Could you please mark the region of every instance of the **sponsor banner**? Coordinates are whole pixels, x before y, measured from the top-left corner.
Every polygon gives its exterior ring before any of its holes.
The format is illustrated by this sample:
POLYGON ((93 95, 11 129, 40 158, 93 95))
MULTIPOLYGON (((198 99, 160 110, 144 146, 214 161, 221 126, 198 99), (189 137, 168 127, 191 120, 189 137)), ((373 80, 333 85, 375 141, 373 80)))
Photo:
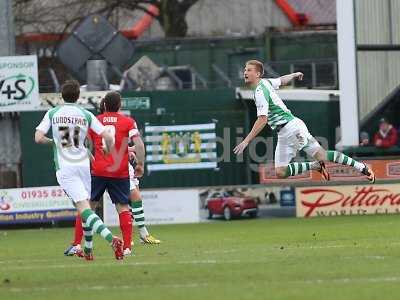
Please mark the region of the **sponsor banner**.
MULTIPOLYGON (((291 177, 286 179, 280 179, 276 176, 273 162, 266 164, 259 165, 259 171, 260 183, 278 183, 289 184, 295 182, 306 182, 304 181, 320 182, 322 178, 319 172, 313 171, 304 173, 300 175, 291 177)), ((364 162, 373 169, 377 179, 385 180, 396 179, 400 179, 400 160, 365 160, 364 162)), ((331 177, 331 181, 367 181, 366 177, 352 167, 328 162, 326 165, 328 171, 331 177)))
POLYGON ((74 220, 76 215, 76 209, 66 209, 64 210, 46 210, 34 211, 7 213, 0 213, 0 225, 10 224, 33 223, 42 223, 58 221, 65 221, 74 220))
POLYGON ((40 105, 38 83, 38 69, 37 58, 34 54, 27 56, 16 56, 0 57, 0 112, 15 111, 24 111, 35 110, 40 105))
POLYGON ((54 187, 41 187, 31 188, 9 189, 4 189, 0 190, 0 224, 5 224, 29 222, 43 222, 59 220, 73 220, 75 215, 75 210, 70 199, 65 195, 64 190, 56 186, 54 187))
POLYGON ((400 213, 400 184, 376 184, 374 185, 353 185, 331 186, 324 186, 302 187, 296 188, 296 213, 297 217, 330 216, 345 215, 387 214, 400 213))
MULTIPOLYGON (((145 213, 145 220, 146 224, 164 224, 187 223, 196 223, 200 221, 199 212, 199 199, 197 190, 188 190, 184 189, 180 190, 142 190, 141 194, 143 202, 143 206, 145 213)), ((105 193, 103 202, 104 214, 104 221, 107 226, 119 226, 119 219, 115 207, 112 203, 108 193, 105 193)))
POLYGON ((291 176, 290 179, 281 179, 276 176, 275 169, 273 161, 272 163, 262 164, 259 165, 259 174, 260 182, 261 184, 266 183, 285 182, 290 185, 290 182, 305 181, 309 181, 313 180, 312 172, 308 171, 303 173, 296 176, 291 176))
POLYGON ((145 126, 145 130, 146 158, 148 171, 157 171, 187 169, 212 169, 217 167, 216 126, 215 122, 205 124, 176 125, 170 126, 145 126))

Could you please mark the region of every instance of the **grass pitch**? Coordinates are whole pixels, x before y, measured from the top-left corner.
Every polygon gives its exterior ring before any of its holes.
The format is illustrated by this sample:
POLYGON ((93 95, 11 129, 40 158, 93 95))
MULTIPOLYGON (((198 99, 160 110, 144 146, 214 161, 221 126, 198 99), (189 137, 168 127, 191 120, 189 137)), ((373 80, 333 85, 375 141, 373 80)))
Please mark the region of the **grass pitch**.
POLYGON ((111 250, 98 236, 95 240, 95 261, 90 262, 74 257, 63 257, 63 251, 72 237, 72 228, 0 231, 0 299, 67 299, 71 300, 84 299, 289 299, 400 299, 400 220, 398 216, 364 216, 308 219, 267 219, 226 222, 220 221, 204 224, 153 226, 151 231, 164 242, 159 246, 135 245, 135 255, 121 262, 114 260, 111 250))

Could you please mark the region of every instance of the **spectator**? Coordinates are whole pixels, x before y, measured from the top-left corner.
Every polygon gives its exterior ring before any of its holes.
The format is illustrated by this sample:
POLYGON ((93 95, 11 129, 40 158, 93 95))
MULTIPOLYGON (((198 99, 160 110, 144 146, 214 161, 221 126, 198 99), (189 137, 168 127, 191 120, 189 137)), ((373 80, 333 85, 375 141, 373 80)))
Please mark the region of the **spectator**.
POLYGON ((397 143, 397 130, 384 118, 382 118, 379 123, 379 131, 375 134, 373 142, 376 147, 385 148, 389 148, 396 145, 397 143))
POLYGON ((370 141, 369 134, 367 132, 363 131, 360 134, 360 146, 368 146, 370 145, 370 141))

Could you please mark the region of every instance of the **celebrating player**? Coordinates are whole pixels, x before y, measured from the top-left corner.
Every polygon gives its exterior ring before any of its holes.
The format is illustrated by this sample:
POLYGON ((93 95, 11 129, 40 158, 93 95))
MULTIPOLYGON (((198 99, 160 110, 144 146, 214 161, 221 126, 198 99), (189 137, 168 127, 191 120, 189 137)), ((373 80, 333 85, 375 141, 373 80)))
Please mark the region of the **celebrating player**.
POLYGON ((88 156, 88 150, 84 144, 89 128, 98 136, 105 141, 104 145, 101 151, 110 151, 114 144, 114 140, 110 130, 101 124, 92 113, 80 107, 76 103, 80 94, 80 87, 78 81, 66 81, 62 87, 61 93, 65 104, 56 107, 48 111, 39 125, 36 129, 35 136, 35 142, 41 144, 53 144, 54 152, 54 158, 57 181, 71 200, 79 213, 87 230, 87 240, 85 247, 91 248, 92 232, 94 231, 102 236, 105 240, 109 242, 114 251, 116 259, 123 259, 123 243, 121 239, 112 235, 109 229, 104 225, 102 221, 92 210, 89 203, 89 199, 91 192, 91 185, 90 164, 88 156), (45 136, 51 127, 53 139, 48 138, 45 136))
POLYGON ((304 75, 299 72, 286 75, 276 79, 262 79, 264 71, 263 64, 259 61, 255 60, 251 60, 246 63, 244 71, 244 82, 254 89, 254 99, 257 110, 257 119, 254 124, 252 129, 243 141, 234 148, 234 154, 241 154, 248 145, 251 140, 255 138, 260 131, 264 128, 267 123, 272 129, 277 131, 278 137, 277 146, 275 152, 275 170, 278 177, 283 178, 300 174, 309 170, 315 170, 321 173, 322 177, 326 180, 330 179, 329 173, 327 172, 324 161, 328 161, 345 165, 351 166, 366 176, 370 182, 375 183, 375 176, 373 171, 366 165, 351 158, 337 151, 332 151, 323 149, 313 136, 309 132, 303 121, 293 115, 280 98, 275 91, 281 85, 285 85, 297 77, 301 81, 304 75), (291 162, 299 150, 303 150, 310 156, 317 160, 313 162, 291 162))

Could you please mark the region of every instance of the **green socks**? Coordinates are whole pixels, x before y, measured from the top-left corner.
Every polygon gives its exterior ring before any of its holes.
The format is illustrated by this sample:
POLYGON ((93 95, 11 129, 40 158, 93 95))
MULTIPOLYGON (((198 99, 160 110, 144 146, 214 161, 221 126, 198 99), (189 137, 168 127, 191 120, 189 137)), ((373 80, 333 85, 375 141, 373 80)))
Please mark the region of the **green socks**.
MULTIPOLYGON (((110 243, 112 242, 113 236, 111 232, 104 224, 100 218, 90 209, 85 209, 81 214, 81 216, 84 221, 85 227, 86 227, 88 232, 92 230, 100 235, 106 240, 110 243)), ((85 236, 85 243, 86 241, 86 234, 85 236)))

